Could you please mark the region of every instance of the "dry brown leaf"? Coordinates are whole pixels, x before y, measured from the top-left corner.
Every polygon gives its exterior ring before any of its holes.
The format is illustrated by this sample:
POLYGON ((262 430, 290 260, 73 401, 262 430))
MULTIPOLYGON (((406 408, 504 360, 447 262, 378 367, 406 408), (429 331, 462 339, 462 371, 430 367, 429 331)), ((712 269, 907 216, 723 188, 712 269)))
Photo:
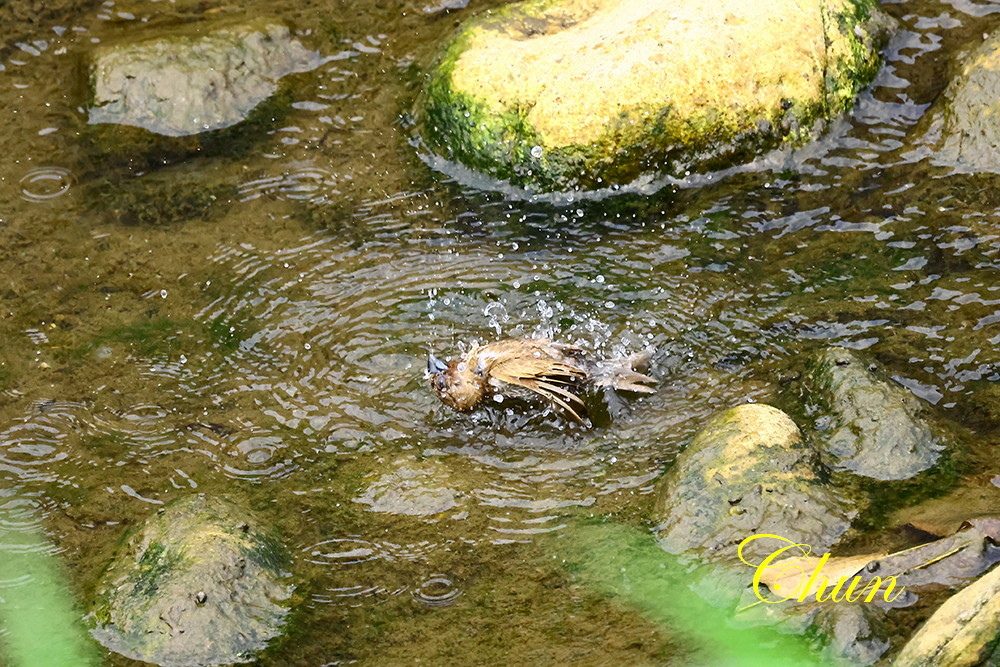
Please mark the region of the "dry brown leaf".
POLYGON ((823 557, 800 557, 783 559, 770 564, 762 573, 760 581, 766 584, 771 592, 780 598, 804 600, 815 597, 817 592, 825 588, 821 595, 828 596, 836 589, 838 596, 842 596, 850 585, 849 580, 856 575, 861 575, 862 580, 854 590, 859 593, 869 578, 865 576, 865 567, 868 563, 886 558, 886 553, 840 557, 826 557, 825 562, 823 557), (822 566, 819 575, 814 578, 804 595, 802 591, 822 561, 822 566), (841 577, 847 581, 837 589, 841 577))

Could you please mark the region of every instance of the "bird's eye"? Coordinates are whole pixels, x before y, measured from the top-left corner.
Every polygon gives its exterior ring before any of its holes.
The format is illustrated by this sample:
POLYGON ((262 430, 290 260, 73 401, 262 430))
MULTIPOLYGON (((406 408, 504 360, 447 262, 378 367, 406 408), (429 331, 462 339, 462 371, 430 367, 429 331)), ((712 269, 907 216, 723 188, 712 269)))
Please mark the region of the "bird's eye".
POLYGON ((445 379, 442 374, 438 374, 435 381, 438 391, 444 391, 446 387, 446 383, 445 379))

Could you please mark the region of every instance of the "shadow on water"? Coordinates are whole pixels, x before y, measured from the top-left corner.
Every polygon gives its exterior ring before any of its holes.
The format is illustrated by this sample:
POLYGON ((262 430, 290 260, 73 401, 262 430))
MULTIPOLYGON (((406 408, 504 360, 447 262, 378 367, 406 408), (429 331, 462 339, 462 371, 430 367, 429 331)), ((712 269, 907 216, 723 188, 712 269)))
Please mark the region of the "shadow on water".
POLYGON ((246 155, 197 156, 157 169, 94 169, 99 159, 68 128, 78 127, 74 55, 137 24, 243 8, 132 0, 48 18, 7 53, 0 75, 0 107, 9 111, 0 138, 0 253, 5 269, 0 289, 0 480, 45 495, 44 520, 74 574, 75 593, 84 601, 127 525, 140 522, 161 504, 196 490, 235 493, 279 527, 294 556, 300 601, 289 635, 265 656, 265 664, 460 662, 682 662, 692 646, 671 628, 572 580, 543 539, 574 533, 572 515, 608 514, 634 526, 648 519, 653 483, 708 414, 737 402, 777 400, 781 379, 797 373, 803 354, 828 343, 869 350, 907 387, 977 433, 965 472, 986 466, 1000 426, 994 399, 998 362, 996 176, 949 174, 920 158, 921 121, 951 74, 955 56, 997 21, 963 5, 911 1, 886 6, 902 22, 882 72, 855 111, 819 143, 796 152, 777 152, 732 173, 672 181, 653 193, 553 204, 485 192, 428 169, 410 145, 404 116, 424 67, 455 21, 494 2, 454 11, 419 2, 347 4, 315 1, 244 8, 285 16, 331 61, 297 81, 289 113, 268 125, 246 155), (612 425, 583 430, 550 413, 496 405, 467 417, 441 407, 422 379, 426 353, 455 356, 474 342, 539 334, 612 356, 653 346, 658 393, 631 401, 631 414, 612 425))

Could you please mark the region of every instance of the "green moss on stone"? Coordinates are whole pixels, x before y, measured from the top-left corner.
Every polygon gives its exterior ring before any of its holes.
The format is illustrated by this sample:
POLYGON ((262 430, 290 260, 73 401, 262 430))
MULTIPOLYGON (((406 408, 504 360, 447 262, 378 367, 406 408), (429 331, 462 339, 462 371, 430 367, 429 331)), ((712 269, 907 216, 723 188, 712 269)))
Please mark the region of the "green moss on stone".
POLYGON ((496 109, 491 103, 453 85, 457 61, 470 46, 473 35, 490 30, 531 28, 531 21, 546 23, 539 28, 543 31, 551 20, 541 15, 560 4, 554 0, 531 1, 507 6, 466 23, 448 45, 430 74, 419 103, 421 123, 432 146, 448 158, 502 180, 539 191, 602 187, 630 182, 643 173, 679 173, 691 169, 715 169, 748 160, 784 141, 798 146, 814 137, 814 123, 848 109, 860 88, 873 78, 880 61, 878 50, 886 30, 872 0, 848 0, 843 10, 822 13, 828 46, 823 82, 824 89, 816 99, 792 99, 772 109, 765 101, 757 109, 707 108, 699 113, 682 117, 669 105, 662 108, 627 108, 608 124, 599 138, 591 143, 548 146, 527 118, 531 108, 517 102, 496 109), (830 29, 837 32, 836 48, 831 47, 830 29))
POLYGON ((887 40, 888 30, 884 17, 876 13, 878 3, 873 0, 846 0, 844 10, 831 15, 836 27, 828 25, 829 20, 824 12, 824 21, 827 34, 832 30, 837 30, 846 41, 848 49, 846 53, 829 53, 831 60, 827 65, 825 81, 826 103, 826 114, 833 115, 850 109, 857 95, 875 76, 881 64, 880 52, 887 40), (872 30, 857 31, 856 26, 864 26, 873 22, 878 23, 872 30))
POLYGON ((151 597, 156 594, 161 578, 177 567, 184 560, 176 551, 168 549, 166 545, 158 542, 152 542, 144 551, 138 561, 136 576, 134 580, 133 591, 134 596, 146 598, 151 597))
POLYGON ((277 572, 286 571, 289 567, 289 560, 287 552, 281 543, 275 536, 258 531, 250 537, 250 547, 246 553, 246 558, 266 570, 277 572))

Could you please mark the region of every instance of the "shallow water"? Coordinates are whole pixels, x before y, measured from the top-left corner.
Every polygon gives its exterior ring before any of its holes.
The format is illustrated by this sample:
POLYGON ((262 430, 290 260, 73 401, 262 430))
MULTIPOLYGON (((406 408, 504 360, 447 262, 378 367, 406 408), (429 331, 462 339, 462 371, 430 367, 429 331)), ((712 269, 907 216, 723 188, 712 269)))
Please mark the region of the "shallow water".
POLYGON ((904 384, 975 434, 974 446, 958 457, 961 475, 999 472, 990 450, 1000 427, 993 405, 1000 356, 1000 304, 997 176, 951 174, 920 157, 925 119, 961 55, 997 24, 1000 2, 887 4, 901 24, 876 83, 822 141, 799 151, 772 154, 746 169, 592 201, 538 203, 465 185, 427 167, 407 119, 424 68, 455 22, 496 2, 447 13, 420 2, 183 3, 118 2, 47 18, 27 34, 9 35, 0 73, 0 258, 0 484, 32 500, 70 570, 78 599, 85 601, 127 526, 191 490, 235 495, 277 527, 293 555, 298 602, 287 638, 264 657, 263 664, 493 663, 505 655, 513 664, 580 661, 584 664, 683 662, 691 647, 629 609, 575 584, 545 544, 551 537, 571 537, 574 517, 606 514, 636 525, 648 520, 653 483, 694 430, 716 409, 749 400, 778 400, 781 378, 795 372, 806 352, 831 343, 868 350, 904 384), (246 154, 196 158, 153 170, 103 161, 82 135, 77 58, 90 44, 115 39, 135 26, 206 14, 274 14, 292 21, 309 45, 334 58, 313 73, 295 76, 292 109, 265 130, 246 154), (472 341, 543 334, 611 355, 652 347, 659 392, 633 401, 630 417, 589 430, 503 404, 470 418, 443 409, 421 379, 427 351, 455 355, 472 341), (410 489, 409 505, 385 497, 393 489, 410 489))

